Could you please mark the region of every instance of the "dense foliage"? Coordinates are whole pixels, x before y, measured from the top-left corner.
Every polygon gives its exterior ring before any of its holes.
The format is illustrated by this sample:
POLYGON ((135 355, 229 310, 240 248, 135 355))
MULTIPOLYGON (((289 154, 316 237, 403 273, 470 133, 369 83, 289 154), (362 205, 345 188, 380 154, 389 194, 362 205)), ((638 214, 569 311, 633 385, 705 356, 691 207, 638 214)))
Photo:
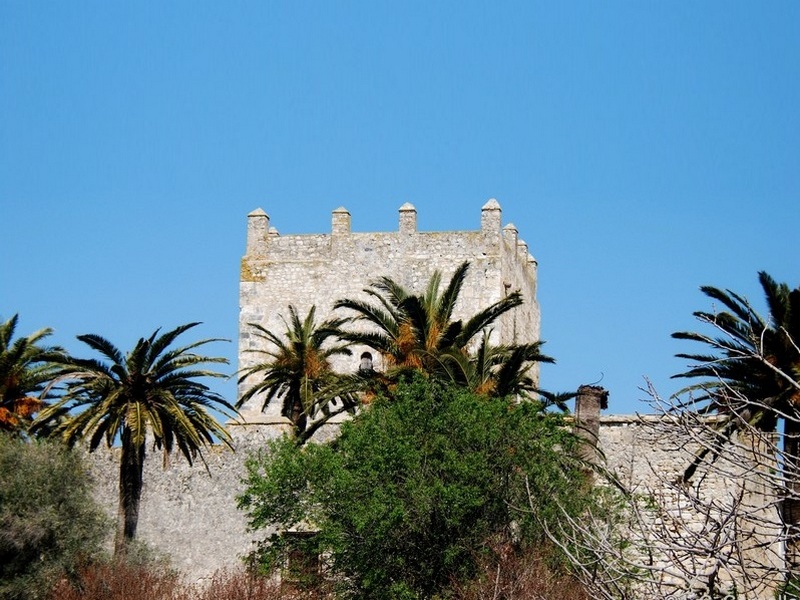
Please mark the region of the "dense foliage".
MULTIPOLYGON (((417 377, 412 382, 399 384, 390 398, 383 398, 343 427, 341 435, 333 445, 310 445, 300 449, 289 440, 278 441, 266 452, 249 460, 246 492, 240 499, 240 506, 248 511, 253 529, 277 527, 279 531, 311 529, 319 533, 302 541, 310 554, 324 555, 331 570, 353 598, 430 598, 445 593, 453 584, 473 577, 491 539, 503 538, 523 547, 535 546, 543 541, 542 522, 561 517, 561 510, 580 511, 587 482, 577 463, 570 458, 576 442, 558 415, 543 412, 540 405, 486 399, 468 391, 417 377)), ((265 569, 280 566, 288 546, 299 537, 275 534, 264 541, 256 557, 265 569)))
POLYGON ((108 529, 99 509, 94 504, 90 491, 90 481, 78 454, 54 443, 26 442, 0 433, 0 599, 24 599, 40 597, 57 578, 74 573, 81 563, 98 552, 101 539, 105 536, 108 529))

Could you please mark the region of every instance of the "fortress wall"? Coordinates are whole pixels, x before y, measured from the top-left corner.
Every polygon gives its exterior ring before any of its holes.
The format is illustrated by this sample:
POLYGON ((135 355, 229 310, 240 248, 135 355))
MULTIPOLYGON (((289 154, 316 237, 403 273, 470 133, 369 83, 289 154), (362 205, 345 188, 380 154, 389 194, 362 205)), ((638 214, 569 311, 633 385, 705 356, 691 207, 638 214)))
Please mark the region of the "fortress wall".
MULTIPOLYGON (((247 352, 260 347, 247 324, 254 321, 279 334, 285 329, 281 316, 288 317, 288 303, 295 305, 301 318, 315 304, 318 323, 331 315, 334 302, 344 297, 366 299, 363 288, 380 276, 388 275, 408 289, 421 293, 435 270, 442 271, 442 286, 446 285, 457 265, 468 260, 471 265, 455 310, 456 318, 468 317, 519 288, 526 303, 495 326, 495 342, 533 342, 539 339, 539 307, 536 301, 536 265, 512 225, 502 229, 502 210, 495 200, 488 201, 476 215, 476 231, 421 232, 416 229, 416 209, 408 203, 400 207, 398 231, 371 233, 352 232, 350 214, 342 208, 333 211, 329 234, 280 235, 261 209, 248 215, 246 252, 241 262, 239 368, 254 364, 259 355, 247 352)), ((235 565, 252 547, 252 535, 246 531, 246 517, 234 506, 247 456, 288 428, 277 401, 262 414, 260 398, 243 409, 245 424, 232 425, 236 454, 217 446, 205 453, 209 473, 200 462, 191 467, 178 455, 164 471, 160 454, 148 454, 138 536, 157 550, 173 557, 175 566, 194 578, 208 575, 218 568, 235 565)), ((118 454, 100 451, 90 456, 97 483, 97 494, 110 516, 115 517, 117 508, 118 454)), ((353 356, 341 359, 335 366, 342 371, 356 370, 362 348, 354 348, 353 356)), ((320 440, 336 434, 336 424, 320 432, 320 440)), ((376 368, 384 368, 379 357, 374 357, 376 368)))
POLYGON ((598 437, 602 464, 617 477, 624 488, 644 497, 652 494, 665 512, 659 515, 653 512, 653 507, 642 512, 644 526, 633 530, 632 538, 640 538, 645 530, 653 557, 642 557, 642 564, 653 564, 661 570, 662 584, 679 586, 681 573, 676 564, 691 565, 697 581, 703 582, 720 565, 719 581, 723 586, 747 581, 753 588, 747 598, 772 599, 783 578, 784 556, 780 510, 780 492, 775 486, 774 470, 777 464, 774 452, 776 441, 766 437, 758 439, 749 434, 736 435, 713 462, 704 461, 687 485, 679 483, 701 446, 701 440, 708 444, 713 424, 696 422, 689 426, 662 415, 610 415, 601 417, 598 437), (708 548, 708 555, 693 556, 687 551, 675 550, 684 546, 688 548, 708 548))
POLYGON ((509 224, 503 230, 503 243, 501 247, 502 259, 502 279, 505 290, 509 292, 520 290, 523 294, 524 306, 510 314, 512 335, 506 341, 523 342, 538 341, 540 337, 540 310, 537 299, 537 263, 533 256, 529 253, 528 244, 520 238, 518 232, 513 224, 509 224))
MULTIPOLYGON (((236 509, 236 497, 243 492, 242 478, 245 474, 245 460, 265 446, 269 439, 279 436, 289 428, 285 425, 229 426, 236 449, 236 453, 222 445, 215 445, 203 452, 208 470, 200 459, 190 466, 178 452, 172 456, 168 467, 164 468, 161 454, 149 448, 145 463, 143 492, 141 500, 137 537, 158 555, 169 557, 171 566, 182 572, 190 583, 211 576, 217 569, 241 567, 243 558, 254 548, 252 540, 265 538, 263 531, 256 534, 248 532, 245 512, 236 509)), ((90 472, 94 480, 95 497, 115 524, 118 504, 119 448, 109 450, 102 448, 89 455, 90 472)), ((113 530, 108 541, 112 548, 113 530)))
MULTIPOLYGON (((264 415, 261 424, 234 425, 230 427, 236 449, 235 453, 222 446, 215 446, 205 452, 208 473, 200 460, 190 467, 181 456, 173 456, 169 468, 163 469, 161 454, 149 451, 146 464, 138 537, 158 553, 170 557, 172 565, 186 575, 187 581, 192 582, 209 577, 217 569, 239 567, 242 560, 254 547, 254 541, 266 537, 266 532, 248 532, 246 514, 236 508, 236 498, 243 490, 244 463, 248 457, 264 447, 268 440, 289 430, 283 419, 272 422, 264 415)), ((668 497, 672 492, 668 483, 680 476, 692 450, 680 436, 671 435, 668 430, 653 427, 657 417, 617 416, 600 418, 598 437, 604 464, 618 475, 623 484, 637 491, 658 490, 668 497)), ((727 463, 732 469, 728 477, 703 477, 703 498, 721 500, 728 495, 739 493, 742 482, 747 481, 746 497, 748 515, 760 510, 767 522, 778 523, 774 494, 745 475, 751 467, 746 460, 735 459, 727 463)), ((101 450, 89 456, 96 495, 112 520, 116 517, 119 452, 101 450)), ((781 567, 782 548, 760 545, 765 540, 774 539, 779 531, 768 527, 748 532, 746 523, 738 531, 755 536, 749 551, 754 562, 768 562, 762 578, 765 584, 763 598, 770 598, 781 567)), ((691 512, 676 499, 675 509, 690 530, 702 531, 707 525, 698 513, 692 521, 691 512)), ((665 583, 669 583, 670 561, 659 555, 665 575, 665 583)))
MULTIPOLYGON (((265 532, 248 532, 246 514, 236 507, 236 497, 242 493, 246 459, 264 447, 269 440, 290 430, 283 418, 271 423, 265 417, 262 424, 236 425, 229 426, 236 452, 221 445, 215 445, 204 452, 208 470, 199 459, 191 466, 179 455, 173 455, 167 468, 163 468, 162 455, 148 447, 137 537, 158 554, 169 557, 172 565, 186 575, 188 581, 193 582, 210 576, 218 569, 239 567, 242 559, 254 548, 254 541, 265 538, 265 532)), ((101 449, 89 455, 90 468, 95 484, 95 495, 112 521, 117 518, 119 449, 107 450, 101 449)), ((622 438, 635 437, 633 429, 612 432, 603 438, 613 443, 622 438)), ((616 463, 625 463, 631 458, 628 454, 630 447, 620 446, 622 455, 611 454, 609 458, 616 463)))

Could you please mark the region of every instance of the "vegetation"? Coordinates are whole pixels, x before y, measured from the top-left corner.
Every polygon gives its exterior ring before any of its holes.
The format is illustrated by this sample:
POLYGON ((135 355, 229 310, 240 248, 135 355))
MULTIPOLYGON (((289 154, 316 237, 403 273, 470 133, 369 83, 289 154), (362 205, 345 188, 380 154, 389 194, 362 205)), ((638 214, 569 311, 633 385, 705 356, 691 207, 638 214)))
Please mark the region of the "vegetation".
POLYGON ((83 563, 96 556, 107 529, 101 512, 92 499, 89 478, 79 455, 57 444, 40 441, 27 442, 0 432, 0 598, 25 600, 41 597, 57 579, 74 574, 83 563))
POLYGON ((697 364, 677 377, 701 380, 682 391, 692 393, 691 399, 684 405, 704 413, 717 413, 725 417, 720 422, 715 443, 703 449, 685 472, 684 479, 688 481, 706 458, 716 456, 736 432, 752 428, 764 431, 774 431, 781 420, 784 428, 784 444, 782 460, 787 486, 783 515, 789 531, 787 553, 788 571, 800 574, 800 287, 792 289, 786 284, 777 282, 765 272, 759 272, 759 278, 770 314, 766 319, 756 312, 745 298, 731 291, 707 286, 700 288, 706 296, 722 304, 725 310, 718 312, 694 312, 696 318, 713 329, 714 333, 676 332, 673 337, 703 343, 709 350, 704 354, 679 354, 697 364))
POLYGON ((576 512, 584 505, 586 479, 571 455, 576 441, 565 429, 561 417, 541 410, 541 405, 487 400, 460 388, 416 377, 413 381, 399 384, 390 400, 380 397, 371 407, 343 426, 341 435, 333 445, 311 445, 301 448, 285 438, 248 463, 247 489, 239 504, 248 511, 252 528, 260 529, 276 526, 281 531, 312 529, 318 533, 310 537, 274 534, 264 541, 255 558, 267 572, 278 567, 295 544, 314 556, 325 555, 330 574, 338 577, 344 595, 359 598, 431 598, 477 576, 479 560, 490 551, 490 539, 504 539, 516 550, 534 551, 544 538, 543 524, 565 511, 576 512))
POLYGON ((286 325, 285 340, 257 323, 248 324, 254 331, 254 335, 267 343, 266 349, 252 350, 266 359, 241 372, 239 383, 255 378, 259 379, 241 397, 236 405, 238 409, 256 395, 263 394, 262 411, 276 398, 282 402, 281 414, 291 421, 296 440, 301 444, 311 437, 329 418, 346 411, 354 412, 358 402, 353 387, 348 388, 341 385, 342 379, 331 368, 330 359, 335 356, 352 354, 349 348, 337 340, 342 334, 340 327, 344 323, 344 319, 329 319, 318 325, 315 321, 315 307, 311 307, 306 317, 301 321, 294 306, 289 306, 290 319, 286 325))
POLYGON ((163 452, 165 462, 176 447, 191 464, 216 439, 231 446, 228 434, 207 409, 234 409, 199 380, 223 375, 207 366, 227 361, 196 352, 212 338, 176 347, 176 339, 197 323, 142 338, 127 355, 99 335, 79 336, 101 359, 78 359, 43 343, 49 328, 15 340, 16 316, 0 324, 0 439, 0 598, 146 598, 180 600, 324 597, 470 600, 487 597, 620 598, 634 592, 660 598, 666 592, 656 558, 669 555, 673 590, 710 594, 760 594, 783 583, 792 595, 800 568, 800 291, 759 272, 770 314, 762 318, 743 297, 727 289, 700 288, 722 311, 693 313, 711 333, 677 332, 672 337, 703 343, 705 352, 678 354, 693 363, 679 377, 694 380, 667 404, 650 390, 665 419, 642 421, 643 433, 672 440, 690 459, 682 478, 660 471, 634 491, 608 473, 610 485, 598 493, 577 457, 577 443, 562 417, 545 409, 565 397, 543 392, 529 370, 536 362, 552 362, 536 344, 492 345, 492 324, 523 301, 517 292, 462 321, 452 317, 470 265, 462 263, 442 291, 441 273, 433 274, 423 294, 414 294, 386 276, 365 289, 368 301, 345 299, 335 305, 356 315, 316 322, 314 306, 303 319, 291 305, 282 335, 252 323, 253 333, 268 345, 256 351, 263 360, 241 372, 239 383, 254 382, 237 404, 263 397, 262 409, 277 399, 295 431, 247 462, 246 492, 238 499, 253 528, 272 531, 250 558, 262 575, 282 570, 283 585, 247 573, 217 573, 207 587, 186 586, 168 566, 135 563, 133 551, 147 442, 163 452), (89 498, 88 480, 75 451, 30 436, 53 436, 70 446, 87 439, 90 452, 102 445, 121 445, 116 561, 96 560, 105 524, 89 498), (351 353, 350 344, 364 345, 381 354, 386 373, 335 374, 330 359, 351 353), (341 435, 328 445, 303 445, 332 416, 356 410, 365 388, 378 395, 372 406, 342 426, 341 435), (764 489, 781 489, 782 507, 761 503, 764 489), (711 498, 698 481, 725 481, 724 490, 711 498), (366 323, 370 329, 343 329, 348 322, 366 323), (675 502, 693 509, 676 517, 675 502), (697 517, 709 525, 698 532, 697 517))
POLYGON ((342 337, 349 342, 368 346, 381 354, 387 366, 386 376, 392 381, 411 370, 431 374, 500 398, 508 391, 506 383, 513 380, 518 384, 511 393, 532 387, 531 381, 508 370, 502 383, 496 381, 498 365, 519 362, 518 372, 531 361, 552 362, 550 358, 539 353, 540 343, 521 346, 497 348, 489 354, 488 335, 484 339, 478 358, 481 362, 470 365, 470 345, 481 332, 485 332, 503 315, 521 304, 523 300, 519 292, 514 292, 465 320, 453 320, 453 313, 469 268, 469 263, 464 262, 456 270, 446 288, 440 292, 441 272, 435 272, 422 295, 414 294, 389 277, 383 276, 363 291, 370 297, 369 301, 342 299, 335 304, 336 308, 352 310, 356 315, 353 320, 368 323, 373 327, 367 331, 346 331, 342 337))
POLYGON ((540 352, 541 343, 491 346, 491 326, 498 318, 523 302, 517 291, 465 321, 453 319, 454 309, 469 268, 466 262, 460 265, 444 290, 440 291, 442 273, 434 272, 423 295, 413 294, 388 277, 382 277, 365 291, 373 301, 342 299, 335 304, 336 308, 356 312, 356 317, 330 319, 318 324, 315 320, 315 306, 302 321, 294 306, 289 305, 289 318, 282 336, 256 323, 249 324, 256 337, 264 341, 266 348, 251 350, 265 359, 240 372, 239 383, 254 382, 239 399, 237 409, 258 395, 263 396, 262 410, 275 399, 282 400, 281 414, 291 421, 296 442, 302 445, 333 416, 346 412, 354 413, 359 403, 373 397, 376 392, 387 393, 396 382, 413 373, 419 373, 466 388, 480 395, 495 398, 532 395, 554 401, 563 407, 563 397, 541 391, 528 371, 533 363, 554 361, 540 352), (351 354, 350 344, 365 345, 381 354, 388 369, 384 374, 367 367, 354 374, 338 374, 331 369, 331 357, 351 354), (351 321, 364 321, 374 326, 369 330, 347 330, 342 327, 351 321), (483 337, 475 349, 475 339, 481 332, 483 337))
POLYGON ((309 597, 288 589, 275 582, 240 571, 215 573, 209 581, 196 585, 185 585, 178 573, 159 563, 99 562, 81 569, 75 581, 60 580, 49 593, 50 600, 298 600, 309 597))
MULTIPOLYGON (((313 590, 303 589, 243 571, 219 571, 208 580, 192 586, 183 583, 177 573, 163 566, 110 562, 99 562, 81 569, 75 581, 63 579, 58 582, 47 597, 51 600, 307 600, 333 597, 325 587, 313 590)), ((481 561, 481 575, 465 585, 454 585, 451 600, 483 600, 489 598, 546 598, 550 600, 589 600, 588 596, 581 590, 579 584, 567 576, 554 572, 543 558, 521 557, 499 549, 481 561)))
POLYGON ((45 405, 40 397, 49 382, 55 377, 57 367, 48 361, 48 355, 60 349, 42 345, 42 341, 53 332, 48 328, 42 329, 26 337, 13 338, 18 321, 18 314, 0 324, 0 431, 22 434, 27 431, 34 415, 45 405))
POLYGON ((526 344, 490 345, 491 330, 484 330, 481 342, 474 353, 469 353, 463 348, 451 348, 443 352, 439 359, 440 372, 433 372, 445 380, 479 395, 491 398, 504 398, 512 396, 522 398, 535 399, 557 405, 566 411, 562 401, 566 396, 562 394, 553 394, 539 388, 538 383, 530 374, 531 365, 535 363, 554 363, 553 359, 540 353, 541 342, 526 344))
POLYGON ((787 284, 775 282, 766 272, 759 272, 759 278, 769 309, 769 316, 765 319, 752 308, 747 300, 732 291, 706 286, 701 288, 704 294, 723 305, 727 310, 715 312, 696 311, 694 317, 716 330, 714 335, 691 332, 676 332, 672 337, 699 342, 707 346, 711 352, 705 354, 678 354, 698 364, 675 377, 701 379, 681 392, 693 392, 692 405, 705 412, 723 412, 736 414, 744 421, 765 430, 774 430, 780 417, 800 408, 800 350, 797 343, 800 338, 800 287, 791 290, 787 284))
POLYGON ((88 439, 90 452, 96 450, 103 441, 110 447, 117 442, 121 443, 118 520, 115 553, 124 553, 127 544, 134 539, 137 527, 147 436, 152 436, 154 446, 163 451, 165 462, 175 446, 190 463, 199 455, 202 459, 201 449, 218 438, 230 446, 229 435, 207 410, 212 407, 232 408, 224 399, 197 379, 205 377, 224 377, 220 373, 200 366, 210 363, 227 363, 226 359, 195 354, 195 349, 217 340, 205 339, 181 347, 171 347, 179 336, 198 324, 189 323, 162 334, 157 330, 148 338, 141 338, 126 356, 109 341, 97 335, 84 335, 77 337, 109 361, 73 358, 64 354, 58 356, 66 386, 62 399, 42 411, 33 426, 52 429, 50 434, 72 446, 80 440, 88 439))
POLYGON ((492 540, 487 551, 481 554, 478 561, 478 575, 470 581, 452 584, 452 600, 523 599, 571 600, 597 600, 571 572, 565 572, 560 566, 563 560, 554 549, 545 544, 539 547, 533 552, 523 552, 516 550, 506 541, 492 540))

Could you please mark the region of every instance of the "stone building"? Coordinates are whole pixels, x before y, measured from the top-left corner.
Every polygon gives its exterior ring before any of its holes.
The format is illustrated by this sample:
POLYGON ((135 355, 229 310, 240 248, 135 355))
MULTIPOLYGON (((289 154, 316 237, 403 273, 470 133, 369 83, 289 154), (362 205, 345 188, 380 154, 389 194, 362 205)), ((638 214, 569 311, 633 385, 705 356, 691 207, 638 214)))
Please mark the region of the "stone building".
MULTIPOLYGON (((360 233, 351 231, 351 216, 345 208, 333 210, 331 234, 280 235, 264 211, 259 208, 248 215, 246 252, 241 262, 239 344, 240 370, 249 367, 258 356, 248 352, 258 347, 259 338, 251 336, 250 323, 258 323, 277 334, 286 329, 281 318, 288 315, 288 304, 294 305, 301 317, 314 305, 320 321, 332 315, 335 301, 344 298, 367 299, 362 290, 379 276, 388 275, 405 287, 421 293, 434 271, 442 272, 444 286, 460 262, 469 261, 470 268, 455 310, 455 318, 472 315, 514 291, 522 292, 524 304, 501 318, 492 334, 495 343, 525 343, 537 341, 540 336, 540 312, 536 298, 537 264, 513 224, 502 225, 500 204, 492 198, 480 210, 480 228, 472 231, 418 232, 416 210, 409 202, 400 207, 398 231, 378 233, 360 233)), ((260 414, 261 402, 256 398, 242 409, 247 419, 278 419, 280 406, 271 404, 265 414, 260 414)), ((359 357, 368 348, 353 348, 353 358, 338 361, 333 365, 341 372, 356 371, 359 357)), ((379 357, 374 357, 376 370, 384 369, 379 357)), ((240 394, 252 383, 246 380, 240 387, 240 394)))

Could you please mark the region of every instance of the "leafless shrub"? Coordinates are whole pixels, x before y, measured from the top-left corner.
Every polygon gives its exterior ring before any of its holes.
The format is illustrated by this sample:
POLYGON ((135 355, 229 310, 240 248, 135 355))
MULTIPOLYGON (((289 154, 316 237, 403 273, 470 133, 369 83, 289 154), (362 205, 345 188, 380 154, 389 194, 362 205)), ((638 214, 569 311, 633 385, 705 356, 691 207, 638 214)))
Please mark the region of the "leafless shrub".
POLYGON ((786 465, 796 462, 796 457, 787 455, 781 431, 765 431, 741 419, 736 413, 708 415, 686 410, 680 402, 661 399, 653 388, 649 388, 654 414, 641 416, 628 426, 635 429, 636 448, 627 448, 628 462, 598 464, 600 494, 606 494, 606 505, 596 511, 590 510, 579 519, 570 518, 566 513, 555 529, 549 529, 549 537, 568 557, 577 576, 596 599, 729 598, 772 599, 780 589, 786 574, 785 549, 793 533, 786 525, 783 508, 787 497, 797 492, 788 483, 786 465))
POLYGON ((270 579, 251 574, 243 570, 216 572, 209 580, 193 585, 183 583, 177 573, 160 564, 152 563, 139 565, 121 562, 111 562, 91 565, 82 570, 75 581, 62 580, 56 584, 50 595, 50 600, 313 600, 326 597, 323 590, 300 590, 270 579))
POLYGON ((210 580, 199 585, 184 589, 172 600, 299 600, 303 599, 310 600, 320 597, 312 594, 294 589, 273 579, 249 573, 244 570, 229 571, 223 570, 215 573, 210 580))
POLYGON ((180 590, 180 580, 177 574, 159 565, 137 565, 116 561, 90 565, 81 570, 76 581, 62 580, 56 584, 50 595, 51 600, 172 600, 180 590))
POLYGON ((552 552, 546 549, 537 549, 537 551, 522 551, 507 540, 497 539, 490 544, 490 550, 479 559, 479 576, 467 583, 454 584, 454 600, 588 600, 592 598, 584 590, 578 580, 565 570, 564 565, 555 560, 552 552))

